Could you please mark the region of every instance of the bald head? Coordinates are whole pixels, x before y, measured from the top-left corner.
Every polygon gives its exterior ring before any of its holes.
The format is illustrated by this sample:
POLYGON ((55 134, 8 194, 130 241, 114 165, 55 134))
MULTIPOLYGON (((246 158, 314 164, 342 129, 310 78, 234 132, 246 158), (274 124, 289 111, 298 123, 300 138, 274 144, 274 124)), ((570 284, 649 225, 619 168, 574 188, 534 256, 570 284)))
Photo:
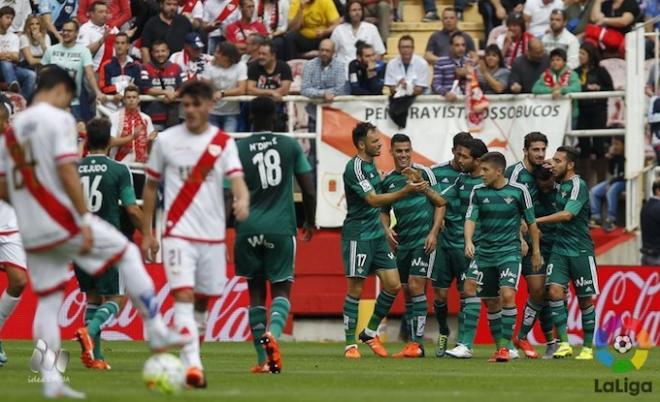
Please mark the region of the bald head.
POLYGON ((544 47, 542 41, 537 38, 531 38, 528 44, 528 49, 527 56, 529 60, 537 62, 541 61, 543 57, 544 53, 544 47))
POLYGON ((323 66, 327 66, 331 62, 334 55, 335 47, 334 43, 329 39, 325 39, 320 42, 319 49, 319 58, 323 66))

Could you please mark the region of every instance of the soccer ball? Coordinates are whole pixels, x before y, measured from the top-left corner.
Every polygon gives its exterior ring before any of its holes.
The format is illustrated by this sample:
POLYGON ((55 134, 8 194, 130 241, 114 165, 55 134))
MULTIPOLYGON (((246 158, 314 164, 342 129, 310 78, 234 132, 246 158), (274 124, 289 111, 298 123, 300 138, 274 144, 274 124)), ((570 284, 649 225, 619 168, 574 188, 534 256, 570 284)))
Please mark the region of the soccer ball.
POLYGON ((615 350, 622 354, 624 354, 628 352, 632 347, 633 346, 632 341, 628 335, 620 335, 615 338, 615 340, 613 346, 615 350))
POLYGON ((172 394, 181 390, 185 382, 185 367, 179 358, 169 353, 162 353, 153 355, 147 359, 143 368, 143 379, 147 387, 151 390, 157 391, 166 394, 172 394))

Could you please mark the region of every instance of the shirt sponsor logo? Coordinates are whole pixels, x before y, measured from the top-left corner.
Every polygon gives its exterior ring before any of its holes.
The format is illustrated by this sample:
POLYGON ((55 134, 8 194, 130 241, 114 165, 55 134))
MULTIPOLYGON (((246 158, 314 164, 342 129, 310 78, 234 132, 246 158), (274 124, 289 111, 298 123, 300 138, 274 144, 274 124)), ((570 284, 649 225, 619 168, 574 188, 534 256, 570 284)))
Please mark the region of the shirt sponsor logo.
POLYGON ((579 279, 575 281, 575 285, 578 286, 582 286, 593 285, 593 281, 591 280, 589 280, 583 277, 580 277, 579 279))
MULTIPOLYGON (((411 261, 411 266, 414 267, 421 267, 426 268, 428 267, 428 263, 421 257, 416 258, 411 261)), ((425 269, 422 269, 422 271, 425 271, 425 269)))

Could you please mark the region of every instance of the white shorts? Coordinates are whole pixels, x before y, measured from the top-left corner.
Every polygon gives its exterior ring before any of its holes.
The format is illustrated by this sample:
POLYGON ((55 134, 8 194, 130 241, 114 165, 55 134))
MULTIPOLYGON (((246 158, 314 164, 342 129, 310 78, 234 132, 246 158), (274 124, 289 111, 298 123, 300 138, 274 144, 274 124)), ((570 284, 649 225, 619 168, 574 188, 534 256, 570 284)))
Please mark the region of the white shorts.
POLYGON ((1 236, 0 237, 0 270, 3 270, 7 266, 26 270, 26 256, 21 239, 20 234, 17 233, 1 236))
POLYGON ((163 252, 163 262, 169 285, 171 290, 193 289, 196 294, 210 296, 218 296, 222 294, 226 281, 226 247, 224 243, 214 244, 192 242, 176 238, 169 237, 162 240, 163 252))
POLYGON ((69 263, 74 262, 81 269, 91 275, 99 275, 120 260, 129 245, 128 239, 109 223, 94 215, 90 226, 93 238, 93 245, 91 251, 83 256, 79 254, 82 236, 78 234, 65 242, 47 250, 27 253, 28 270, 34 292, 39 296, 44 296, 63 289, 72 275, 69 263))

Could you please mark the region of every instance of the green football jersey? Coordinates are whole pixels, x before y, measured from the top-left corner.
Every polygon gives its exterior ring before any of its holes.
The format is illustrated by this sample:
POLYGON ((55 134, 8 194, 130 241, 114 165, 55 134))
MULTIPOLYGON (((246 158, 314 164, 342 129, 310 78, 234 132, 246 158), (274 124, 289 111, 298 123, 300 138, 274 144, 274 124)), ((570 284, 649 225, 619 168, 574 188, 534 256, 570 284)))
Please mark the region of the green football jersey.
MULTIPOLYGON (((440 192, 441 192, 455 183, 457 178, 463 174, 460 170, 456 169, 452 166, 451 161, 447 161, 430 168, 435 176, 440 192)), ((465 215, 457 213, 460 208, 460 199, 450 199, 452 200, 447 200, 448 204, 446 208, 444 220, 445 222, 445 228, 439 237, 439 246, 443 247, 447 247, 447 243, 443 243, 444 233, 448 230, 447 227, 452 227, 456 228, 463 225, 465 215)), ((462 245, 462 235, 459 241, 462 245)), ((456 247, 464 247, 460 245, 456 247)))
POLYGON ((459 169, 455 169, 452 165, 450 160, 446 162, 432 166, 431 169, 435 177, 439 187, 440 191, 442 191, 453 184, 459 176, 463 174, 459 169))
POLYGON ((344 188, 347 207, 347 214, 342 229, 342 240, 369 240, 378 238, 384 236, 384 232, 380 220, 380 209, 371 207, 364 198, 371 192, 382 193, 382 184, 380 176, 375 163, 363 161, 357 155, 348 161, 343 176, 344 188))
MULTIPOLYGON (((557 192, 554 190, 546 194, 540 190, 534 203, 534 208, 536 216, 537 217, 547 216, 558 212, 557 207, 556 198, 557 192)), ((540 242, 541 250, 542 254, 546 255, 550 253, 556 238, 557 224, 543 224, 545 225, 538 225, 542 235, 540 242)))
POLYGON ((508 178, 510 183, 517 183, 526 186, 531 196, 533 201, 535 201, 537 197, 539 190, 534 176, 532 172, 528 171, 525 166, 523 160, 517 163, 508 167, 505 172, 505 176, 508 178))
POLYGON ((574 216, 569 222, 563 222, 557 225, 555 241, 552 252, 558 254, 571 257, 575 257, 580 256, 580 253, 588 252, 593 255, 594 247, 588 226, 590 215, 589 190, 584 180, 580 176, 576 175, 570 179, 565 181, 560 184, 556 198, 556 206, 559 211, 568 211, 574 216))
POLYGON ((294 175, 308 172, 312 170, 310 165, 298 142, 292 138, 265 132, 253 134, 246 138, 237 141, 237 146, 247 186, 250 192, 250 215, 245 221, 236 223, 237 235, 267 234, 296 235, 297 229, 295 207, 293 196, 293 185, 294 175))
POLYGON ((118 228, 120 227, 120 200, 124 207, 136 204, 136 196, 130 171, 126 165, 117 162, 104 155, 90 155, 79 162, 78 171, 89 210, 111 224, 118 228))
MULTIPOLYGON (((462 174, 457 177, 455 183, 443 190, 441 194, 447 202, 445 217, 445 226, 440 235, 439 245, 444 248, 459 249, 464 249, 464 223, 470 197, 472 190, 475 186, 483 184, 483 180, 481 176, 473 177, 468 174, 462 174)), ((473 239, 475 243, 479 240, 479 224, 478 222, 473 239)))
POLYGON ((474 222, 479 222, 481 231, 479 241, 475 242, 477 258, 480 265, 488 265, 503 262, 502 258, 511 255, 520 255, 521 249, 519 233, 522 218, 529 224, 535 223, 534 209, 530 194, 525 187, 518 184, 508 183, 501 188, 497 189, 480 184, 474 187, 471 195, 466 217, 474 222))
MULTIPOLYGON (((414 193, 396 202, 390 207, 383 208, 383 211, 388 213, 392 209, 396 218, 396 225, 395 230, 398 235, 398 244, 397 249, 404 250, 423 248, 427 236, 432 227, 435 210, 435 206, 431 203, 426 195, 421 193, 414 193)), ((384 179, 382 183, 383 193, 390 193, 398 191, 405 187, 408 181, 406 176, 393 169, 384 179)), ((431 186, 436 192, 438 189, 435 177, 429 168, 415 163, 413 167, 421 172, 422 176, 431 186)))

